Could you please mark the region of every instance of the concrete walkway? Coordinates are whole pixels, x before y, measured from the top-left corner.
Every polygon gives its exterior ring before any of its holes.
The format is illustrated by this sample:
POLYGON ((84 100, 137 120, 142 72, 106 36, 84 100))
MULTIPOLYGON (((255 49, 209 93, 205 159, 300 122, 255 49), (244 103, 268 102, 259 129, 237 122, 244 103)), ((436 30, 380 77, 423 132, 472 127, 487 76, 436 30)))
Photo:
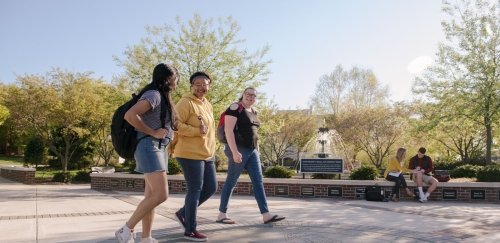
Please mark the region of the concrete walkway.
MULTIPOLYGON (((238 222, 234 225, 225 225, 214 222, 218 212, 219 194, 198 209, 198 230, 207 234, 210 242, 403 242, 500 242, 500 204, 491 204, 444 202, 430 202, 423 204, 416 202, 370 202, 357 200, 343 201, 328 199, 298 199, 273 197, 268 199, 271 213, 287 216, 286 220, 270 225, 263 224, 254 197, 236 196, 232 199, 229 211, 231 218, 238 222)), ((101 192, 90 190, 89 184, 75 185, 25 185, 0 178, 0 242, 115 242, 114 231, 126 221, 142 198, 139 193, 119 192, 101 192)), ((182 238, 183 231, 174 219, 173 212, 183 204, 184 194, 172 194, 169 199, 157 208, 153 232, 153 236, 161 242, 187 242, 182 238)), ((137 237, 135 242, 140 242, 141 224, 136 227, 137 237)))

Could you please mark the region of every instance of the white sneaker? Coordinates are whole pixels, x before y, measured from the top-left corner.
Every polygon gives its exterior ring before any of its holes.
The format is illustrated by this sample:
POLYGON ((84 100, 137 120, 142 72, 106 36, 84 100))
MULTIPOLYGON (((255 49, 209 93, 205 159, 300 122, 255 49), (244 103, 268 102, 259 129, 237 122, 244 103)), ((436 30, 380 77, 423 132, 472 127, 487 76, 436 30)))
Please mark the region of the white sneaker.
POLYGON ((141 238, 141 243, 158 243, 158 240, 154 238, 150 237, 148 238, 141 238))
POLYGON ((423 203, 429 201, 426 199, 428 198, 424 196, 426 195, 421 195, 419 199, 420 202, 423 203))
POLYGON ((131 243, 135 242, 134 239, 135 238, 132 230, 125 226, 123 226, 115 232, 115 236, 119 243, 131 243))

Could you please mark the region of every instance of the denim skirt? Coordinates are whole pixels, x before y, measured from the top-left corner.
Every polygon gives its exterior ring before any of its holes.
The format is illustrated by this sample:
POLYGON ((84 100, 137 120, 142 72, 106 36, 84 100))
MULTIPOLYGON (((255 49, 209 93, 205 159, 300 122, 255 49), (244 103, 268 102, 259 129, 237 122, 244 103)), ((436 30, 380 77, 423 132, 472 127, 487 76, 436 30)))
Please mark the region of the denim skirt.
POLYGON ((168 145, 169 139, 164 139, 159 147, 159 140, 155 138, 150 136, 143 138, 144 134, 138 131, 138 139, 142 138, 137 145, 134 155, 136 162, 136 166, 135 171, 141 173, 150 173, 162 171, 166 171, 168 174, 168 168, 167 164, 168 162, 167 155, 165 147, 168 145))

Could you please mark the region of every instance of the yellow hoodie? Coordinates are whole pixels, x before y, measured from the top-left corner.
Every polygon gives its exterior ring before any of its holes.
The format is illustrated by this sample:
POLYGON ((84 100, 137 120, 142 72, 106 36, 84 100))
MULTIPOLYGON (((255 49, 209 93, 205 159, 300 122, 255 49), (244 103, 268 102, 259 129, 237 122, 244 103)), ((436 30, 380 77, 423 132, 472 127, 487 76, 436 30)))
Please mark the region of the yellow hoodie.
POLYGON ((384 178, 386 178, 389 172, 398 172, 402 173, 406 172, 410 172, 410 170, 404 167, 402 167, 398 160, 394 157, 395 158, 392 158, 387 167, 384 174, 384 178))
POLYGON ((213 109, 211 103, 205 98, 201 100, 191 93, 183 96, 176 105, 175 108, 178 114, 178 130, 175 135, 174 148, 173 152, 175 157, 197 160, 212 160, 214 156, 216 143, 215 140, 215 123, 213 115, 213 109), (200 127, 201 123, 198 117, 201 117, 207 129, 207 134, 200 134, 200 127))

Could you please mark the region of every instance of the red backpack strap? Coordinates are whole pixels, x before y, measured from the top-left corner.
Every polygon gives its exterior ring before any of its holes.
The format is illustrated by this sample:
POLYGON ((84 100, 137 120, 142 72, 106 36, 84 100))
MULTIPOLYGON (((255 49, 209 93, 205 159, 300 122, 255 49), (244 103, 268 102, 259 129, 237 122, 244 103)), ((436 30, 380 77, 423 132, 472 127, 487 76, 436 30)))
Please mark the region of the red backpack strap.
POLYGON ((238 112, 241 113, 242 112, 244 108, 241 102, 238 102, 238 112))

